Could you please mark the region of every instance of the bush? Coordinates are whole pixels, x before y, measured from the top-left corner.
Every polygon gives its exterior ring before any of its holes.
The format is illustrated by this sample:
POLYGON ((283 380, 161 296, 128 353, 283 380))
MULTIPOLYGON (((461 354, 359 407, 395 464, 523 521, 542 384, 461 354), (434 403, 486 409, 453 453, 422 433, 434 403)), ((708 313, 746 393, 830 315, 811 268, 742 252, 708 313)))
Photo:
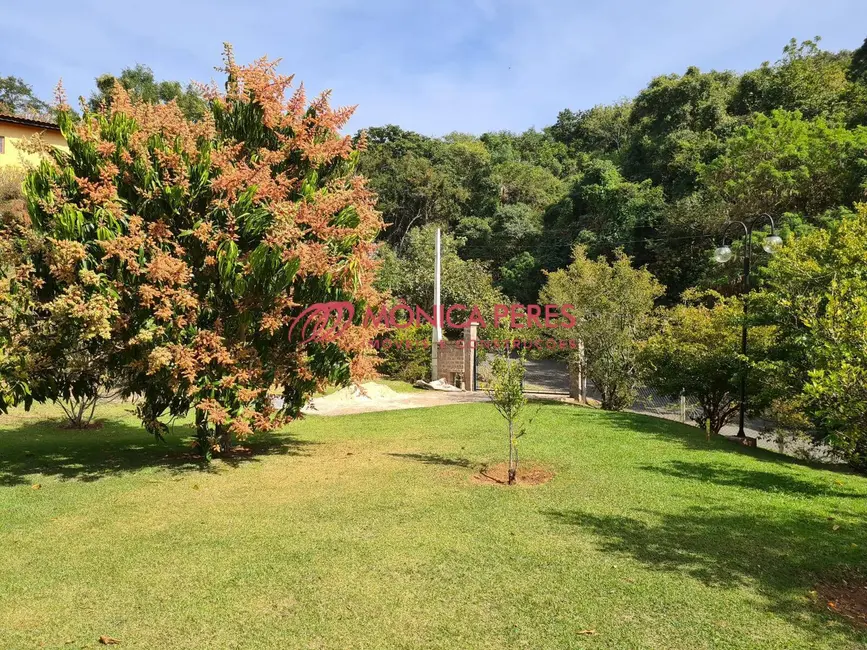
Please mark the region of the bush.
MULTIPOLYGON (((664 396, 675 398, 682 394, 700 405, 693 419, 704 429, 709 421, 711 432, 716 433, 737 414, 739 403, 740 379, 748 360, 741 355, 741 326, 743 322, 743 302, 737 297, 726 298, 715 292, 686 291, 683 297, 684 303, 663 311, 659 329, 642 347, 640 358, 646 384, 664 396)), ((767 326, 751 326, 748 331, 748 349, 753 362, 767 355, 775 329, 767 326)), ((762 378, 757 372, 748 373, 751 411, 759 411, 763 405, 761 386, 762 378)))
POLYGON ((771 259, 765 272, 766 280, 762 300, 766 317, 773 320, 780 330, 777 382, 782 386, 783 397, 799 408, 815 438, 824 442, 852 467, 867 473, 867 321, 867 204, 859 204, 855 213, 847 212, 827 228, 810 232, 801 237, 792 237, 771 259))
POLYGON ((380 340, 379 357, 377 369, 380 373, 390 378, 411 382, 420 379, 428 380, 431 373, 431 353, 432 327, 428 325, 415 325, 405 328, 392 330, 380 340))

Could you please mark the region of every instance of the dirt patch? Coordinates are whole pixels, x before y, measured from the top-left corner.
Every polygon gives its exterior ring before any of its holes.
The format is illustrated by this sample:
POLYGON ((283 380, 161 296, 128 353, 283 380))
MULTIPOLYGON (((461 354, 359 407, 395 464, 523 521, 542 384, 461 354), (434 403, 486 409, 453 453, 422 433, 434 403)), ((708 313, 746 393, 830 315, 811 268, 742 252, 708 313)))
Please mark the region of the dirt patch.
POLYGON ((330 395, 314 397, 309 405, 302 410, 304 414, 329 416, 346 415, 371 412, 416 408, 484 401, 489 398, 482 392, 467 392, 459 391, 453 392, 417 390, 410 393, 398 393, 387 387, 370 382, 362 385, 363 392, 352 387, 338 391, 330 395))
MULTIPOLYGON (((544 484, 551 480, 554 476, 554 471, 538 465, 527 465, 519 463, 516 478, 516 485, 532 486, 544 484)), ((507 463, 503 462, 483 469, 471 477, 473 483, 485 485, 507 485, 508 474, 507 469, 507 463)))
POLYGON ((827 609, 844 617, 860 627, 867 627, 867 579, 861 577, 842 580, 834 584, 819 584, 816 588, 820 604, 824 605, 827 609))
POLYGON ((316 398, 318 404, 341 404, 357 402, 369 402, 380 400, 394 399, 398 396, 397 392, 387 386, 373 382, 368 382, 358 385, 352 385, 338 390, 328 395, 316 398))

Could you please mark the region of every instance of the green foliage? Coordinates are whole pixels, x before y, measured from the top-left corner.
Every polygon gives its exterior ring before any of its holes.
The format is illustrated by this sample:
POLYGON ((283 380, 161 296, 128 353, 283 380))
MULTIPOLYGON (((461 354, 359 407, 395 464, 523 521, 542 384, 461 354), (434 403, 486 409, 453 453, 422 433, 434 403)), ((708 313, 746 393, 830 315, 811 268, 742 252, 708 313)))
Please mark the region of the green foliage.
POLYGON ((634 100, 578 111, 562 110, 555 124, 541 131, 484 133, 480 138, 456 134, 441 138, 427 138, 392 127, 373 129, 363 163, 369 166, 389 228, 387 240, 398 247, 410 228, 427 223, 442 223, 466 241, 459 251, 462 258, 490 262, 495 283, 512 298, 530 298, 540 289, 540 275, 528 269, 531 255, 537 269, 554 270, 567 266, 572 245, 583 243, 591 255, 611 255, 618 246, 666 281, 669 302, 675 302, 682 291, 698 283, 714 283, 717 279, 702 272, 715 234, 728 216, 738 218, 768 212, 778 217, 785 214, 784 227, 820 225, 826 213, 864 197, 865 133, 851 125, 867 124, 867 87, 858 68, 864 53, 831 53, 820 50, 816 41, 792 42, 784 48, 782 60, 741 75, 688 68, 684 74, 656 77, 634 100))
POLYGON ((688 291, 683 296, 684 303, 662 311, 658 328, 642 347, 640 358, 646 384, 666 397, 675 398, 682 394, 700 406, 693 419, 703 428, 709 423, 712 433, 716 433, 737 414, 741 376, 746 369, 748 379, 749 409, 758 413, 765 404, 761 400, 761 387, 766 380, 761 373, 749 370, 759 360, 765 358, 774 336, 774 327, 752 325, 748 331, 748 359, 741 356, 741 327, 743 323, 743 304, 738 297, 724 297, 717 293, 688 291))
POLYGON ((540 296, 542 303, 572 306, 571 312, 575 318, 575 327, 553 329, 556 336, 584 342, 585 355, 585 374, 602 395, 602 408, 610 410, 620 410, 629 406, 633 401, 640 376, 638 353, 640 346, 655 326, 653 311, 654 301, 663 294, 664 289, 647 269, 635 269, 621 250, 610 264, 603 258, 589 259, 583 247, 577 245, 573 251, 573 262, 565 269, 550 273, 540 296))
POLYGON ((496 166, 493 177, 499 188, 500 202, 508 204, 525 204, 537 210, 541 209, 555 201, 562 194, 562 184, 559 179, 543 167, 520 161, 508 161, 496 166))
POLYGON ((410 382, 420 379, 429 379, 431 372, 431 356, 432 326, 426 325, 412 325, 391 330, 381 339, 379 351, 378 371, 389 378, 410 382))
POLYGON ((378 206, 387 225, 382 237, 391 245, 400 246, 411 228, 424 226, 430 223, 457 223, 469 194, 460 184, 455 171, 449 163, 447 154, 448 146, 442 141, 429 138, 390 125, 385 127, 373 128, 366 132, 368 147, 361 159, 360 169, 370 180, 371 187, 378 194, 378 206))
POLYGON ((853 81, 863 83, 867 82, 867 37, 863 44, 853 52, 849 68, 847 72, 848 78, 853 81))
POLYGON ((620 246, 640 265, 647 265, 667 286, 666 302, 675 303, 683 290, 699 284, 726 290, 734 278, 706 270, 709 254, 723 221, 769 212, 791 231, 822 225, 831 211, 849 207, 865 193, 865 136, 857 124, 867 124, 867 84, 859 70, 864 53, 831 53, 820 50, 816 41, 792 42, 785 47, 780 61, 741 75, 689 67, 684 73, 656 77, 634 99, 578 111, 566 109, 559 113, 555 124, 540 131, 486 133, 478 138, 457 134, 432 139, 391 127, 371 130, 370 145, 361 162, 372 175, 389 228, 385 239, 402 255, 401 242, 412 227, 439 222, 464 240, 458 251, 461 257, 489 263, 495 285, 511 298, 532 301, 541 287, 541 271, 565 268, 573 245, 584 244, 591 256, 612 254, 620 246))
POLYGON ((650 237, 664 215, 665 204, 662 188, 654 186, 649 180, 637 183, 625 180, 614 163, 603 159, 594 159, 587 162, 584 169, 572 186, 567 200, 561 203, 560 209, 552 210, 545 216, 546 229, 543 233, 544 243, 554 254, 550 256, 545 268, 552 269, 561 268, 568 260, 568 248, 554 248, 557 244, 576 240, 586 245, 591 256, 612 255, 615 250, 622 249, 642 263, 648 262, 648 247, 640 237, 650 237))
POLYGON ((726 112, 737 78, 730 72, 715 72, 703 73, 696 67, 690 67, 684 75, 670 75, 655 78, 635 99, 630 116, 633 131, 625 163, 626 176, 632 179, 650 179, 654 184, 661 185, 672 197, 681 197, 696 189, 697 169, 699 164, 710 161, 721 151, 724 139, 735 125, 735 120, 726 112))
POLYGON ((565 178, 574 171, 575 160, 565 143, 557 140, 549 130, 539 131, 530 129, 520 134, 505 131, 483 134, 480 139, 490 153, 492 164, 499 165, 509 162, 521 162, 547 170, 557 178, 565 178))
POLYGON ((854 468, 867 473, 867 205, 861 204, 856 212, 847 214, 827 228, 815 230, 801 237, 793 237, 772 259, 766 268, 763 302, 766 317, 777 323, 780 330, 780 362, 777 378, 786 395, 805 414, 815 436, 822 439, 854 468))
POLYGON ((769 114, 777 109, 799 112, 808 118, 824 116, 829 118, 843 114, 847 109, 846 104, 849 85, 847 74, 850 57, 845 53, 831 53, 819 49, 820 37, 799 43, 793 38, 784 49, 782 59, 771 65, 766 62, 758 69, 745 73, 740 79, 729 109, 734 115, 769 114))
POLYGON ((491 250, 486 257, 490 258, 495 265, 502 263, 525 251, 533 249, 537 243, 542 232, 543 226, 541 215, 529 205, 522 203, 510 205, 503 205, 498 208, 491 222, 491 234, 487 240, 491 250))
POLYGON ((599 105, 587 110, 574 112, 566 108, 558 114, 556 123, 547 129, 555 140, 566 145, 574 152, 589 152, 602 156, 610 156, 616 159, 621 155, 629 141, 630 129, 631 102, 624 101, 611 105, 599 105))
POLYGON ((26 332, 26 324, 22 323, 21 315, 27 313, 30 307, 28 293, 13 290, 16 268, 24 259, 19 248, 14 245, 14 239, 8 235, 26 224, 26 209, 22 193, 23 170, 8 167, 0 169, 0 233, 7 235, 0 238, 0 413, 8 413, 8 408, 17 403, 24 403, 28 409, 33 401, 30 383, 29 355, 22 344, 22 337, 26 332))
POLYGON ((509 452, 507 470, 507 480, 509 485, 514 484, 518 465, 517 440, 526 433, 526 428, 516 429, 516 424, 528 402, 523 390, 523 383, 525 372, 524 357, 511 358, 505 354, 495 356, 491 363, 491 376, 487 392, 497 410, 507 423, 509 452))
POLYGON ((31 229, 22 190, 25 170, 17 168, 0 169, 0 412, 6 413, 11 406, 21 402, 28 410, 34 401, 52 400, 60 405, 71 428, 84 428, 90 423, 97 398, 111 389, 108 362, 109 350, 99 334, 100 328, 93 328, 95 312, 106 304, 91 303, 95 309, 75 309, 68 296, 45 301, 46 287, 20 282, 32 266, 31 255, 35 248, 53 249, 53 243, 42 241, 31 229))
POLYGON ((542 285, 543 277, 539 264, 533 254, 527 251, 523 251, 510 259, 500 268, 500 281, 503 291, 521 304, 532 304, 537 299, 538 287, 542 285))
POLYGON ((666 300, 673 304, 686 289, 697 286, 716 286, 720 288, 737 280, 720 275, 725 271, 729 271, 712 262, 711 251, 716 244, 724 226, 730 217, 729 206, 721 200, 708 197, 704 192, 697 192, 675 202, 667 203, 656 233, 657 238, 648 244, 648 268, 667 288, 666 300))
POLYGON ((701 180, 709 192, 729 204, 733 218, 742 218, 767 212, 776 215, 795 213, 812 216, 839 205, 849 205, 863 195, 867 176, 867 128, 861 127, 851 130, 828 123, 823 117, 807 121, 800 113, 776 110, 769 116, 757 114, 751 124, 744 126, 726 142, 726 151, 714 161, 701 167, 701 180))
POLYGON ((5 77, 0 77, 0 113, 39 118, 47 115, 50 109, 49 105, 34 94, 32 87, 21 78, 9 75, 5 77))
MULTIPOLYGON (((381 289, 390 291, 395 297, 405 301, 412 306, 418 305, 424 309, 430 309, 434 303, 434 257, 436 226, 431 225, 420 228, 414 228, 407 234, 400 256, 388 251, 383 252, 383 264, 380 270, 378 284, 381 289)), ((459 241, 445 231, 441 237, 441 271, 442 275, 441 296, 443 305, 463 304, 468 306, 478 305, 488 317, 492 312, 493 305, 502 302, 502 297, 493 285, 490 272, 484 263, 474 260, 464 260, 458 254, 459 241)))
POLYGON ((91 110, 96 110, 100 103, 110 99, 116 83, 118 83, 136 100, 154 104, 175 101, 185 116, 191 120, 203 119, 207 109, 207 105, 197 88, 191 83, 184 87, 177 81, 157 81, 151 68, 142 64, 138 64, 132 68, 124 68, 118 78, 108 73, 96 78, 97 91, 90 96, 89 105, 91 110))

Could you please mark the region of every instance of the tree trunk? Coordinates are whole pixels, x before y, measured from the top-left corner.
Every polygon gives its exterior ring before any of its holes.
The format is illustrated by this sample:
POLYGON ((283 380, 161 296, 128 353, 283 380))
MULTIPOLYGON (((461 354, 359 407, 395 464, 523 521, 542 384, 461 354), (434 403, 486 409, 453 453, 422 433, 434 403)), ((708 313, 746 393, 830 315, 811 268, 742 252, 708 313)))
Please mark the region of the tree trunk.
POLYGON ((220 449, 220 453, 227 456, 230 452, 232 444, 232 440, 231 433, 228 427, 224 425, 217 425, 216 429, 217 431, 217 437, 220 449))
POLYGON ((211 440, 208 429, 208 425, 207 414, 196 409, 195 424, 195 435, 196 441, 195 445, 200 454, 208 461, 211 459, 211 440))
POLYGON ((66 415, 68 428, 75 429, 85 429, 91 422, 95 411, 95 407, 98 400, 98 395, 93 397, 73 398, 68 402, 61 400, 57 401, 66 415))
POLYGON ((516 450, 515 449, 514 442, 513 423, 509 420, 509 457, 507 471, 507 485, 514 485, 517 466, 516 450))

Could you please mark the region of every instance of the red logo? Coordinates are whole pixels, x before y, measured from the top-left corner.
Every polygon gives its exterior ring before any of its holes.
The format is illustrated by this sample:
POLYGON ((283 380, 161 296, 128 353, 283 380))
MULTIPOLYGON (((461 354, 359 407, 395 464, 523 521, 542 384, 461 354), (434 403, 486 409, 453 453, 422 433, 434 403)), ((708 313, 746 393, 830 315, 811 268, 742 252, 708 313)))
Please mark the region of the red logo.
POLYGON ((303 323, 300 329, 301 343, 314 342, 329 342, 335 340, 352 322, 355 312, 353 303, 342 301, 334 301, 325 303, 318 303, 309 307, 296 317, 290 327, 289 336, 291 338, 296 327, 299 323, 303 323))

